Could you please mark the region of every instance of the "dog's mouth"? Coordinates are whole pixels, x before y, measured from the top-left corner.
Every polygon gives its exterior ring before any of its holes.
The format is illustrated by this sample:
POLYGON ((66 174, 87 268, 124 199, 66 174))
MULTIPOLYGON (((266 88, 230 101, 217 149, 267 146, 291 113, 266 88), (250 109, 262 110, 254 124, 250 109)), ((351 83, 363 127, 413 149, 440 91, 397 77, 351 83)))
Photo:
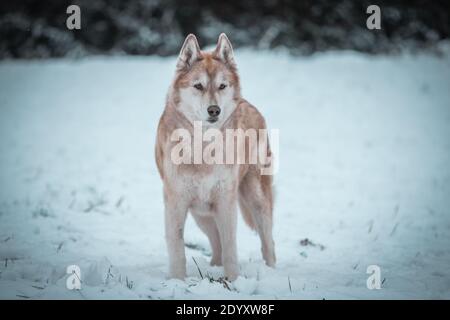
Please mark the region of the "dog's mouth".
POLYGON ((210 123, 214 123, 218 121, 218 117, 210 117, 206 120, 210 123))

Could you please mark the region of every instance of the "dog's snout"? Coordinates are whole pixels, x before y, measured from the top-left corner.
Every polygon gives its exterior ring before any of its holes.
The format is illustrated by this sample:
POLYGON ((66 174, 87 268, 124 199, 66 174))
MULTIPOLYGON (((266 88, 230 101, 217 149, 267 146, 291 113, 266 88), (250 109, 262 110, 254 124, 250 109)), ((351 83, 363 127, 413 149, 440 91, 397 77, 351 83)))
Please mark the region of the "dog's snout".
POLYGON ((207 108, 207 109, 209 116, 214 117, 216 117, 220 115, 221 110, 219 106, 215 105, 212 105, 207 108))

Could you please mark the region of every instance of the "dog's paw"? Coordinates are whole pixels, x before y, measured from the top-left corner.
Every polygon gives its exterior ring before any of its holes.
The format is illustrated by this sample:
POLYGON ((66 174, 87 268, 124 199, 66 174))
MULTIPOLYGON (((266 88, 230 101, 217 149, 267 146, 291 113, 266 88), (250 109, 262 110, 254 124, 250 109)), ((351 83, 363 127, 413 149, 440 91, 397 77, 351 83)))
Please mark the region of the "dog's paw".
POLYGON ((238 266, 234 264, 230 265, 226 265, 224 266, 224 270, 225 278, 229 281, 233 281, 237 279, 239 275, 239 273, 238 266))
POLYGON ((169 273, 168 278, 171 279, 175 279, 184 280, 186 277, 186 273, 185 269, 181 268, 177 268, 173 270, 170 270, 169 273))
POLYGON ((168 279, 176 279, 184 281, 186 277, 185 273, 184 275, 182 274, 169 274, 168 279))
POLYGON ((275 268, 276 264, 276 261, 274 260, 268 259, 270 260, 266 260, 265 263, 268 267, 275 268))
POLYGON ((266 250, 262 249, 262 253, 265 263, 268 267, 275 268, 276 261, 276 257, 275 252, 272 248, 272 250, 266 250))
POLYGON ((210 262, 210 265, 213 266, 223 266, 222 261, 222 259, 221 258, 213 257, 210 262))
POLYGON ((226 281, 227 279, 230 283, 231 282, 237 279, 239 275, 239 273, 231 273, 227 275, 225 275, 226 281))

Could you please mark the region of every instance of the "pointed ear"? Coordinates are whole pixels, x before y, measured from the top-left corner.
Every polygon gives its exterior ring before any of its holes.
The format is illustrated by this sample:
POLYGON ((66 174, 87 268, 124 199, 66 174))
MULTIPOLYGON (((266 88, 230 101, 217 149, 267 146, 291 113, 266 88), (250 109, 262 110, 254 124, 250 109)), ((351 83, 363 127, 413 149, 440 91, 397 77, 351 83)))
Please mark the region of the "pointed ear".
POLYGON ((180 52, 177 64, 177 68, 180 69, 190 68, 194 62, 198 60, 201 56, 200 48, 198 42, 194 34, 189 34, 186 38, 180 52))
POLYGON ((225 33, 221 33, 218 40, 217 46, 213 54, 223 62, 232 66, 235 66, 234 56, 232 47, 231 43, 225 33))

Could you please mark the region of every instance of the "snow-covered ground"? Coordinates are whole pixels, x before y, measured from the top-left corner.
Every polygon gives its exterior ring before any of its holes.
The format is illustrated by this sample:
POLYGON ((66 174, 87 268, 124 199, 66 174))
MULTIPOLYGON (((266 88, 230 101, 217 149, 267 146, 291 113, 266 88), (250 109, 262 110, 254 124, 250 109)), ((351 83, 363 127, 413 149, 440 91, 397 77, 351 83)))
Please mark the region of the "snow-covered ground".
POLYGON ((186 230, 188 278, 185 282, 166 279, 167 257, 163 231, 162 185, 155 166, 153 152, 156 126, 164 105, 166 91, 173 74, 175 58, 139 58, 99 57, 73 61, 64 60, 0 62, 0 298, 24 299, 29 298, 141 298, 145 299, 200 298, 350 299, 383 298, 450 298, 450 53, 440 57, 428 55, 370 56, 351 52, 327 53, 297 59, 283 53, 237 51, 236 55, 241 75, 244 96, 263 112, 270 127, 280 129, 280 167, 275 179, 277 194, 274 232, 278 262, 276 269, 266 268, 262 262, 258 237, 239 220, 238 236, 239 262, 242 276, 227 289, 220 283, 200 278, 194 258, 203 274, 215 278, 222 276, 222 268, 208 266, 210 251, 207 240, 189 217, 186 230), (66 267, 73 264, 81 268, 82 287, 79 292, 66 289, 66 267), (378 265, 381 269, 382 289, 367 290, 368 265, 378 265), (306 237, 317 246, 307 245, 306 237))

